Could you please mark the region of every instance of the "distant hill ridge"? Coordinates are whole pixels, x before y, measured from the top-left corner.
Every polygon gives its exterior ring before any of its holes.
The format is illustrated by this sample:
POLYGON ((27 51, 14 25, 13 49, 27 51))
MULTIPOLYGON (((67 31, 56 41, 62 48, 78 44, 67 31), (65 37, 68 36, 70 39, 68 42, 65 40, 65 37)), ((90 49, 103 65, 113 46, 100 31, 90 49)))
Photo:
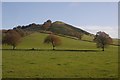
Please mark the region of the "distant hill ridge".
POLYGON ((48 31, 56 34, 69 35, 67 36, 79 37, 79 36, 84 34, 87 35, 94 35, 86 31, 71 25, 60 21, 56 21, 52 23, 52 21, 50 20, 48 20, 42 24, 37 24, 33 23, 25 26, 19 26, 12 28, 15 29, 19 29, 19 28, 25 31, 34 31, 32 32, 40 31, 38 32, 44 31, 48 31))

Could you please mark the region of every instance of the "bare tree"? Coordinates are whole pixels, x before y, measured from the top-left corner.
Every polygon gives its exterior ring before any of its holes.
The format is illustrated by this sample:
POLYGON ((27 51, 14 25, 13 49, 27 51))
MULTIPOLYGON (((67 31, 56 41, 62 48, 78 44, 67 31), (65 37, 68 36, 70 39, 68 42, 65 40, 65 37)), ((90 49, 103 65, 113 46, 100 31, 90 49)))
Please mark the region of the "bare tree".
POLYGON ((8 30, 4 36, 3 36, 2 40, 2 44, 5 44, 13 46, 13 51, 15 48, 19 43, 21 39, 21 37, 19 33, 14 30, 8 30))
POLYGON ((44 43, 51 44, 52 44, 53 50, 55 50, 55 47, 61 44, 61 40, 58 36, 51 34, 49 35, 44 39, 44 43))
POLYGON ((102 32, 100 31, 96 33, 94 40, 95 41, 98 48, 102 48, 102 51, 104 51, 104 48, 108 45, 112 43, 112 39, 109 35, 104 32, 102 32))
POLYGON ((25 32, 21 29, 20 28, 16 28, 15 31, 19 33, 21 37, 24 37, 25 36, 25 32))
POLYGON ((80 41, 83 37, 83 33, 76 32, 75 37, 77 37, 80 41))

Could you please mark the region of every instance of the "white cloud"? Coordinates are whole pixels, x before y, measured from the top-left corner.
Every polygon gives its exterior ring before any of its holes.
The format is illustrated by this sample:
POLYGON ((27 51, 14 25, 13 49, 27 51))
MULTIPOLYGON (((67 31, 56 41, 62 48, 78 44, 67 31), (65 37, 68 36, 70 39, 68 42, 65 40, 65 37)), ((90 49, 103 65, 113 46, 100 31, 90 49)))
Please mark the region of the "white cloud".
POLYGON ((96 34, 96 32, 101 31, 103 31, 110 35, 110 37, 114 38, 118 38, 118 27, 117 26, 113 27, 109 26, 81 26, 77 28, 80 28, 94 34, 96 34))

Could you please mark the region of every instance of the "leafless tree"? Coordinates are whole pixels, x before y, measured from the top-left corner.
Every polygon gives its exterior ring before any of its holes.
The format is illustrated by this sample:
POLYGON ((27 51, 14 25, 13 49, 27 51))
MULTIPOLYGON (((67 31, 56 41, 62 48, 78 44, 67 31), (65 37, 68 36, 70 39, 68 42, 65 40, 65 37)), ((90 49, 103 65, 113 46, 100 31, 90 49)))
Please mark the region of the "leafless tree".
POLYGON ((104 32, 102 32, 100 31, 96 33, 94 40, 95 41, 98 48, 102 48, 102 51, 104 51, 104 48, 108 45, 112 43, 112 39, 109 35, 104 32))
POLYGON ((80 41, 83 37, 83 33, 76 32, 75 37, 77 37, 80 41))
POLYGON ((51 44, 52 44, 53 50, 55 50, 55 47, 61 44, 61 40, 58 36, 51 34, 49 35, 44 39, 44 43, 51 44))
POLYGON ((15 48, 19 43, 21 39, 21 37, 19 33, 14 30, 9 30, 5 33, 7 34, 4 34, 2 40, 2 44, 5 44, 13 46, 13 51, 15 48))

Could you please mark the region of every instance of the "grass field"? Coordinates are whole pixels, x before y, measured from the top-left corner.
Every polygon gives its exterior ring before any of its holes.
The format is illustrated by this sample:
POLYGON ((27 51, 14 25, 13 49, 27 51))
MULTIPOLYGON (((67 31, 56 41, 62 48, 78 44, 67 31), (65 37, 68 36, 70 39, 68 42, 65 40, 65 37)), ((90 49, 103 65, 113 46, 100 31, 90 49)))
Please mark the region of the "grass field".
POLYGON ((24 37, 22 42, 18 45, 16 50, 10 50, 11 48, 11 46, 3 46, 3 49, 9 49, 7 50, 3 50, 2 55, 2 64, 3 74, 3 78, 29 78, 27 77, 32 78, 64 78, 62 77, 71 78, 95 78, 101 78, 118 77, 118 47, 116 46, 110 46, 107 48, 106 48, 104 52, 99 49, 97 49, 95 43, 82 41, 61 37, 62 41, 63 42, 61 46, 56 47, 56 51, 51 51, 52 47, 51 45, 43 44, 43 40, 46 36, 48 34, 35 33, 25 37, 24 37), (31 50, 33 48, 36 50, 31 50))

